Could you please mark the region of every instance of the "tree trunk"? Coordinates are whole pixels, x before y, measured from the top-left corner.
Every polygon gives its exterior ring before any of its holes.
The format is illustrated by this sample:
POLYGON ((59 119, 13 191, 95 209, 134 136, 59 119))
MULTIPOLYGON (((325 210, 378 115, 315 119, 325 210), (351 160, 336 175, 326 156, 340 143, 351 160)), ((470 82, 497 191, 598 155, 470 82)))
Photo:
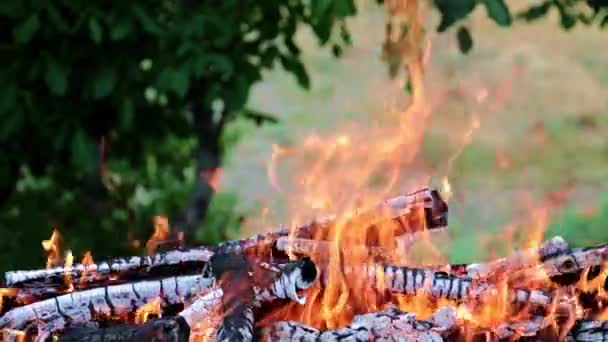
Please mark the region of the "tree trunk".
POLYGON ((174 224, 176 231, 182 231, 187 244, 191 244, 195 241, 197 229, 206 217, 208 207, 215 191, 210 182, 210 178, 217 172, 221 163, 221 146, 220 142, 222 130, 224 125, 223 115, 216 123, 214 119, 213 111, 209 106, 199 103, 192 104, 192 114, 194 127, 197 140, 197 163, 195 171, 195 181, 190 198, 186 206, 177 217, 174 224))

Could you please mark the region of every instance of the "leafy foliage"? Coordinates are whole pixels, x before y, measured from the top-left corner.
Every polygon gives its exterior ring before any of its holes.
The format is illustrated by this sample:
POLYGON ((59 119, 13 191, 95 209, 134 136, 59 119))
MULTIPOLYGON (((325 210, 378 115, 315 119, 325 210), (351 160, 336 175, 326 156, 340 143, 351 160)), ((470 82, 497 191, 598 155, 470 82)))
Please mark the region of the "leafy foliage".
MULTIPOLYGON (((601 28, 608 27, 608 2, 601 0, 543 0, 516 14, 514 18, 529 22, 537 20, 546 16, 553 7, 559 12, 561 28, 568 30, 572 28, 578 23, 589 25, 596 25, 601 28)), ((506 0, 464 0, 460 1, 442 0, 434 0, 433 4, 440 14, 441 18, 437 28, 437 32, 444 32, 459 22, 466 19, 480 3, 484 6, 488 17, 498 25, 504 27, 510 26, 514 20, 506 0)), ((470 37, 472 46, 472 39, 467 29, 462 26, 456 32, 459 48, 464 53, 468 53, 469 49, 462 49, 468 45, 470 37)))
MULTIPOLYGON (((261 124, 276 121, 270 115, 243 110, 252 85, 261 79, 262 70, 280 65, 295 76, 300 86, 309 87, 310 81, 300 58, 300 49, 293 36, 300 25, 311 27, 321 42, 339 48, 350 40, 343 19, 356 13, 353 1, 239 1, 203 2, 168 0, 137 2, 86 2, 62 0, 51 2, 8 0, 0 3, 1 51, 0 80, 3 84, 0 111, 3 123, 0 129, 0 225, 4 239, 0 242, 3 252, 11 246, 26 247, 19 254, 25 256, 18 260, 4 252, 0 257, 2 268, 40 265, 40 240, 48 237, 51 226, 59 226, 66 236, 66 243, 78 253, 92 247, 94 255, 116 254, 132 247, 130 242, 148 237, 152 215, 166 214, 171 217, 183 207, 202 167, 216 168, 225 146, 221 139, 224 127, 236 118, 250 119, 261 124), (193 103, 202 109, 202 115, 189 110, 193 103)), ((202 237, 220 238, 203 232, 202 237)))

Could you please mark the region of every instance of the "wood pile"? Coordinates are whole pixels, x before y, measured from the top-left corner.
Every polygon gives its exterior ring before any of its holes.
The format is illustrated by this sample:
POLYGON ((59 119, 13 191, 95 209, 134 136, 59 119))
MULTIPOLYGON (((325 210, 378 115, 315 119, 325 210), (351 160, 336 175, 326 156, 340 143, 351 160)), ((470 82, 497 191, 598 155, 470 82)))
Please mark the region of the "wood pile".
POLYGON ((252 237, 211 246, 169 250, 149 256, 136 256, 86 264, 76 264, 39 270, 7 272, 1 293, 0 326, 3 341, 37 340, 87 341, 386 341, 608 341, 608 326, 606 312, 608 281, 604 266, 608 258, 608 245, 571 249, 560 236, 547 240, 537 248, 517 252, 508 257, 484 263, 465 265, 434 265, 415 267, 404 265, 393 257, 413 241, 430 232, 446 229, 448 208, 436 190, 422 190, 387 200, 340 223, 349 226, 365 227, 363 243, 347 245, 336 244, 329 232, 338 223, 331 216, 290 230, 285 228, 252 237), (300 307, 310 307, 321 315, 324 308, 318 303, 319 293, 327 292, 335 276, 348 280, 351 288, 341 289, 354 297, 373 298, 364 306, 346 303, 341 307, 352 314, 352 320, 332 326, 306 323, 293 314, 300 307), (382 243, 382 222, 392 221, 392 244, 382 243), (422 298, 428 305, 421 313, 406 304, 422 298))

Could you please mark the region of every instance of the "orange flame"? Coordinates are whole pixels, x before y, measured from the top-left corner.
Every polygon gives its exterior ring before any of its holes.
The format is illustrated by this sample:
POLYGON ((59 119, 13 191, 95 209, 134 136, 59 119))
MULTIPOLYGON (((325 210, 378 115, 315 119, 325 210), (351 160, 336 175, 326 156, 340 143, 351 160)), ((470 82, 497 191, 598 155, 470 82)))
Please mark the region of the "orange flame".
POLYGON ((69 249, 66 254, 65 260, 64 271, 64 275, 65 283, 66 283, 68 287, 67 292, 71 292, 75 289, 74 288, 71 275, 74 258, 71 251, 69 249))
POLYGON ((153 234, 150 238, 146 243, 146 248, 148 255, 153 255, 160 244, 166 241, 168 237, 170 232, 168 218, 164 216, 155 216, 153 220, 154 222, 154 230, 153 234))
POLYGON ((46 266, 47 269, 52 268, 57 262, 60 256, 60 241, 61 237, 59 231, 56 229, 54 229, 51 236, 49 240, 43 240, 42 245, 47 255, 47 259, 46 266))
POLYGON ((90 251, 86 251, 83 256, 81 264, 86 267, 81 278, 81 285, 83 285, 86 283, 87 267, 88 266, 94 264, 94 261, 92 255, 90 251))

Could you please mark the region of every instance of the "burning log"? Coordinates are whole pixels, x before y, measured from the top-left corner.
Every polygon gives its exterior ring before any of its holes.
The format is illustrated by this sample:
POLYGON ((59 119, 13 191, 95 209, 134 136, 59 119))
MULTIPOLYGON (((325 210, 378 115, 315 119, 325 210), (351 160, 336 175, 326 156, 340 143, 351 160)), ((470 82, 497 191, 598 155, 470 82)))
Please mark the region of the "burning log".
POLYGON ((0 328, 23 330, 30 328, 35 324, 42 325, 45 332, 61 330, 66 327, 66 323, 82 323, 105 318, 126 318, 135 311, 159 297, 165 305, 182 303, 207 289, 213 283, 213 279, 200 276, 183 276, 119 285, 109 286, 71 293, 44 300, 10 310, 0 318, 0 328))
POLYGON ((384 341, 394 340, 405 341, 442 341, 458 329, 456 312, 452 307, 447 307, 437 312, 434 316, 427 320, 417 320, 413 313, 405 313, 394 307, 391 307, 382 311, 356 316, 349 326, 339 329, 327 331, 321 331, 297 322, 289 321, 277 322, 264 332, 264 341, 340 341, 344 340, 351 341, 373 341, 377 340, 384 341))
MULTIPOLYGON (((160 329, 161 337, 172 336, 168 341, 187 341, 187 335, 194 331, 201 330, 200 323, 204 321, 205 327, 216 327, 221 317, 218 313, 224 299, 224 289, 216 288, 195 300, 192 304, 178 314, 178 318, 171 318, 149 322, 143 327, 130 325, 103 329, 95 325, 81 325, 74 327, 68 327, 58 340, 69 342, 86 340, 115 342, 124 341, 149 341, 148 337, 153 333, 158 337, 160 329)), ((264 267, 275 273, 275 278, 267 288, 254 287, 256 305, 260 306, 263 302, 271 302, 278 299, 292 299, 302 303, 306 297, 299 297, 298 292, 307 288, 313 283, 316 277, 316 268, 310 259, 306 258, 283 265, 269 265, 264 267)), ((241 317, 235 317, 238 324, 227 325, 225 317, 216 335, 218 340, 224 340, 235 334, 244 334, 243 330, 238 332, 238 327, 246 327, 245 332, 253 333, 253 313, 248 305, 245 311, 241 311, 241 317), (241 324, 243 319, 247 320, 246 324, 241 324)), ((230 316, 240 311, 236 308, 228 311, 230 316)), ((237 296, 236 300, 241 301, 237 296)))
POLYGON ((219 254, 212 257, 212 267, 215 278, 217 279, 223 292, 222 301, 222 307, 224 314, 223 320, 217 331, 217 340, 222 342, 227 341, 251 341, 253 338, 254 319, 253 308, 253 299, 254 293, 252 281, 248 271, 249 266, 246 259, 241 255, 223 255, 219 254))
POLYGON ((97 264, 75 264, 69 267, 60 267, 29 271, 10 271, 5 274, 7 286, 32 288, 41 287, 63 287, 65 278, 70 278, 76 286, 84 286, 91 283, 98 283, 102 285, 111 278, 113 282, 126 281, 139 278, 143 273, 150 277, 157 276, 167 273, 166 269, 170 268, 170 274, 179 273, 179 269, 171 266, 179 266, 192 272, 196 271, 209 274, 209 261, 214 252, 205 247, 185 250, 173 250, 151 256, 120 258, 101 262, 97 264))
POLYGON ((290 299, 304 305, 307 296, 300 296, 298 293, 311 287, 317 276, 317 270, 314 264, 310 258, 305 257, 299 260, 277 267, 276 266, 271 269, 275 274, 271 283, 264 286, 253 286, 256 293, 256 306, 258 306, 263 302, 271 302, 280 299, 290 299))
POLYGON ((542 264, 543 269, 552 280, 560 283, 577 281, 584 270, 596 268, 601 266, 608 262, 608 244, 597 245, 597 246, 582 248, 574 248, 546 259, 542 264))
MULTIPOLYGON (((346 250, 339 250, 344 256, 352 255, 368 255, 375 258, 385 260, 390 260, 408 249, 414 242, 430 236, 430 234, 441 232, 441 229, 434 229, 422 232, 413 232, 410 234, 405 234, 395 237, 395 246, 391 249, 379 246, 360 245, 351 246, 346 250)), ((277 240, 276 247, 278 251, 289 252, 301 255, 315 256, 319 258, 327 258, 330 254, 332 248, 336 245, 329 241, 287 237, 282 237, 277 240)))
MULTIPOLYGON (((0 318, 0 329, 26 330, 37 324, 42 331, 39 336, 64 329, 68 324, 81 323, 107 318, 128 320, 128 316, 153 300, 160 299, 163 306, 186 303, 195 296, 208 290, 217 281, 215 277, 208 278, 201 275, 194 275, 152 280, 135 283, 108 286, 75 292, 36 302, 10 310, 0 318)), ((303 259, 280 265, 274 265, 271 270, 255 272, 252 282, 230 282, 230 287, 234 284, 245 283, 253 286, 254 300, 257 306, 280 299, 292 299, 302 303, 304 297, 299 297, 298 292, 307 288, 314 282, 316 275, 316 268, 310 259, 303 259), (262 285, 255 285, 257 278, 262 285)), ((221 298, 224 294, 220 288, 197 300, 188 308, 181 313, 188 324, 207 315, 217 303, 214 299, 221 298)), ((244 272, 248 273, 245 267, 244 272)))
MULTIPOLYGON (((496 284, 488 282, 476 280, 468 276, 460 276, 430 269, 413 268, 390 265, 369 264, 361 269, 356 268, 345 271, 346 275, 355 272, 363 272, 367 274, 366 281, 373 288, 400 295, 413 295, 424 293, 433 298, 437 299, 441 298, 458 302, 482 302, 484 298, 497 290, 496 284)), ((537 290, 517 289, 509 288, 509 298, 513 304, 530 304, 548 307, 552 300, 551 294, 546 292, 537 290)))
MULTIPOLYGON (((68 267, 60 267, 30 271, 10 271, 5 274, 6 285, 10 287, 46 288, 53 287, 68 289, 70 284, 65 283, 68 278, 79 288, 87 288, 157 277, 170 275, 191 274, 209 271, 209 260, 213 254, 249 254, 259 257, 271 255, 278 239, 289 237, 290 230, 282 226, 278 231, 260 234, 252 237, 221 243, 215 246, 173 250, 149 256, 137 256, 115 259, 94 264, 75 264, 68 267)), ((423 189, 412 193, 387 200, 377 205, 371 210, 358 214, 352 218, 350 223, 367 227, 388 220, 395 220, 402 229, 401 235, 407 235, 426 230, 438 230, 446 227, 448 207, 436 190, 423 189)), ((336 223, 334 218, 326 218, 295 228, 291 235, 300 238, 308 239, 326 234, 328 227, 336 223)))
POLYGON ((528 268, 546 260, 551 257, 564 253, 568 250, 568 246, 565 240, 559 236, 546 241, 537 248, 517 252, 510 256, 486 263, 476 264, 470 264, 467 268, 467 273, 474 278, 488 278, 496 276, 503 276, 509 272, 513 272, 524 268, 528 268))

